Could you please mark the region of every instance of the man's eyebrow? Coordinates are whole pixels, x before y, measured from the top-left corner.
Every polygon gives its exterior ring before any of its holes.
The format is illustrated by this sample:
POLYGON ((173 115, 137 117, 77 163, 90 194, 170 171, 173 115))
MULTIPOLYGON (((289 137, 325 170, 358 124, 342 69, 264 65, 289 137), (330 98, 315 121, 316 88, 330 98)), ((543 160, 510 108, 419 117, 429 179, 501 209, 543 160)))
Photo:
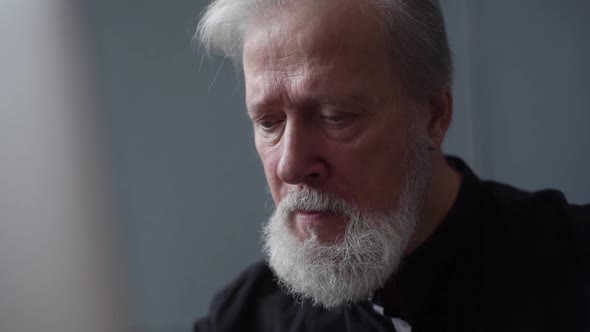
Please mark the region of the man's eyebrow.
POLYGON ((314 98, 315 102, 321 105, 327 105, 346 106, 350 105, 359 106, 365 107, 374 104, 374 100, 366 96, 358 94, 351 93, 343 96, 334 97, 330 96, 318 96, 314 98))
MULTIPOLYGON (((350 93, 342 96, 336 96, 322 95, 312 96, 302 103, 303 107, 316 106, 333 106, 341 108, 345 108, 349 106, 364 108, 368 108, 376 103, 376 101, 369 97, 361 94, 350 93)), ((279 103, 268 101, 255 101, 246 104, 246 111, 248 115, 253 116, 263 112, 267 109, 272 108, 280 107, 279 103)))
POLYGON ((254 101, 256 102, 246 103, 246 111, 247 115, 252 116, 254 116, 261 113, 266 109, 274 107, 278 106, 277 105, 277 103, 268 102, 262 101, 254 101))

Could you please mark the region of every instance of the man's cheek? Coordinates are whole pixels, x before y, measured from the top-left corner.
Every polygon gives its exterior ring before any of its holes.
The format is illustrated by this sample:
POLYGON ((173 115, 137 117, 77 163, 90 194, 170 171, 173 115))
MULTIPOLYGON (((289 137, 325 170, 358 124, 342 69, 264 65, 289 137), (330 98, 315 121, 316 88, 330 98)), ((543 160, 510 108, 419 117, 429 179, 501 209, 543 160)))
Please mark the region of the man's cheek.
POLYGON ((281 198, 281 193, 283 189, 283 184, 279 177, 277 176, 276 167, 278 163, 269 159, 262 159, 263 166, 265 174, 266 181, 274 202, 277 207, 280 202, 281 198))

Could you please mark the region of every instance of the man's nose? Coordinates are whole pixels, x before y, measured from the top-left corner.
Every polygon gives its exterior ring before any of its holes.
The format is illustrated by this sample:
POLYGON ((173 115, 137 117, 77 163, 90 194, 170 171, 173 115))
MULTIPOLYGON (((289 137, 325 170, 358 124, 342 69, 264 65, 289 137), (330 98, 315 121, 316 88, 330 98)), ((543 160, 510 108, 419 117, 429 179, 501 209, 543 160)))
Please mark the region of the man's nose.
POLYGON ((324 179, 327 174, 327 167, 324 159, 321 153, 321 142, 314 134, 313 129, 306 127, 304 123, 291 122, 286 125, 285 130, 281 139, 281 154, 279 162, 277 166, 277 176, 284 182, 290 184, 316 184, 324 179))

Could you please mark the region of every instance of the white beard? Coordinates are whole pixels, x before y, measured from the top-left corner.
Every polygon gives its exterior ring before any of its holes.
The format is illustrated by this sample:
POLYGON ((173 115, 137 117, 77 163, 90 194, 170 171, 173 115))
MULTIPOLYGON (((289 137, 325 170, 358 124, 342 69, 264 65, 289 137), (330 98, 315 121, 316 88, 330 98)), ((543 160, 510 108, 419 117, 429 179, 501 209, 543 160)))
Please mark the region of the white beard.
POLYGON ((284 289, 299 299, 310 299, 314 305, 320 305, 327 309, 336 309, 352 303, 368 299, 374 291, 382 287, 398 268, 415 227, 419 207, 427 181, 427 171, 426 150, 423 139, 412 137, 412 146, 405 162, 406 174, 401 192, 397 201, 392 204, 389 213, 374 213, 361 211, 356 207, 336 195, 324 193, 309 187, 291 192, 283 199, 263 229, 264 251, 268 263, 284 289), (347 221, 344 239, 336 243, 324 243, 320 241, 314 229, 309 230, 310 236, 302 241, 290 226, 294 210, 327 211, 344 217, 347 221))

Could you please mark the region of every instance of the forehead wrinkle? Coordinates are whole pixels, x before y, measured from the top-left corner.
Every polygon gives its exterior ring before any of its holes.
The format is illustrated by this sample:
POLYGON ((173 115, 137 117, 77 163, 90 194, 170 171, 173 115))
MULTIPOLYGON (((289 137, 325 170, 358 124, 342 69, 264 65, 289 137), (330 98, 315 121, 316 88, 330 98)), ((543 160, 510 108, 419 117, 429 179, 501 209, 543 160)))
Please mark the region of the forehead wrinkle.
POLYGON ((367 96, 353 92, 349 92, 339 97, 334 97, 326 95, 319 95, 314 97, 314 101, 319 105, 334 106, 338 108, 359 107, 368 111, 370 111, 375 105, 379 104, 380 100, 367 96))
POLYGON ((374 96, 370 96, 356 90, 356 86, 345 86, 340 90, 330 90, 333 86, 322 80, 329 72, 330 66, 315 66, 311 69, 307 66, 294 64, 290 70, 277 70, 269 69, 258 72, 256 79, 251 81, 254 93, 249 95, 249 107, 258 109, 269 108, 281 108, 313 104, 320 106, 328 106, 345 109, 350 107, 368 110, 384 101, 374 96))
POLYGON ((251 80, 250 87, 247 92, 247 105, 249 113, 254 113, 259 112, 263 109, 270 107, 278 103, 276 96, 280 96, 282 94, 281 90, 281 79, 275 75, 269 75, 264 73, 251 80))
POLYGON ((261 108, 255 105, 272 105, 283 104, 284 106, 297 104, 299 101, 304 100, 309 93, 317 86, 317 81, 318 75, 314 74, 314 70, 310 69, 307 63, 303 61, 289 61, 295 57, 285 57, 278 59, 274 59, 264 55, 262 61, 256 64, 247 73, 249 84, 247 91, 248 106, 252 108, 261 108))

